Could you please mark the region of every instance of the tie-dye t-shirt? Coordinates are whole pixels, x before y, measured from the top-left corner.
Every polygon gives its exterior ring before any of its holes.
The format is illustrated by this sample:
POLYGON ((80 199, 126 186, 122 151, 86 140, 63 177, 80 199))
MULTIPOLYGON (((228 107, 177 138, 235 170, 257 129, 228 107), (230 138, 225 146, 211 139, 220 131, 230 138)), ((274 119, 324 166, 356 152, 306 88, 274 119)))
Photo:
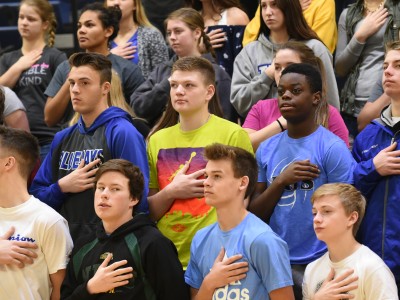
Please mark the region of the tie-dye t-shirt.
MULTIPOLYGON (((216 142, 228 145, 240 147, 248 151, 253 152, 250 140, 247 133, 238 125, 213 115, 211 115, 209 121, 201 127, 195 130, 186 132, 181 130, 179 124, 159 131, 150 138, 148 149, 148 153, 150 168, 150 181, 149 188, 161 190, 171 182, 176 174, 184 165, 187 160, 191 163, 186 174, 190 174, 198 170, 205 168, 206 162, 202 153, 205 146, 209 145, 216 142)), ((166 214, 157 223, 159 230, 174 243, 177 248, 180 260, 185 270, 188 263, 190 254, 190 246, 193 236, 199 229, 216 222, 216 216, 215 209, 206 204, 204 198, 196 198, 192 199, 176 199, 166 214)))

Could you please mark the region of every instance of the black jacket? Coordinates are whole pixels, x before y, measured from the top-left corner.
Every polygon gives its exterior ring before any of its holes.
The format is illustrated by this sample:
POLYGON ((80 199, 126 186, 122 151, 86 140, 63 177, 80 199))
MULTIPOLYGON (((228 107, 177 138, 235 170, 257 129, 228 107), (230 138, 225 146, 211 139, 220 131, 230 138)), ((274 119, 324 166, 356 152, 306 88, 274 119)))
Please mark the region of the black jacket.
POLYGON ((176 249, 172 242, 162 235, 151 220, 145 214, 138 214, 133 219, 119 227, 110 235, 106 234, 102 225, 99 225, 95 234, 78 240, 75 246, 67 269, 67 273, 61 288, 61 299, 121 299, 128 300, 169 299, 184 300, 189 299, 189 292, 184 280, 183 270, 178 258, 176 249), (111 292, 92 295, 88 293, 86 286, 89 279, 93 277, 101 263, 106 257, 108 252, 114 254, 110 264, 124 259, 129 262, 122 267, 132 267, 134 276, 127 285, 116 288, 111 292))

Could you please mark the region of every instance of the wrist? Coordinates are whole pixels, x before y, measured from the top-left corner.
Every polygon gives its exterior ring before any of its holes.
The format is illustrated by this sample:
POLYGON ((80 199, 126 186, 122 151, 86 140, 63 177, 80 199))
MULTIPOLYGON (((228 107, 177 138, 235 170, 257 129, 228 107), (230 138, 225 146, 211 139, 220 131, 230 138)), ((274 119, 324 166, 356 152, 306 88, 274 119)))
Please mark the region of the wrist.
POLYGON ((89 294, 96 294, 95 290, 93 288, 93 278, 92 278, 87 282, 86 287, 86 288, 89 294))
POLYGON ((276 121, 278 124, 281 130, 282 133, 284 130, 285 130, 282 124, 278 118, 276 121))

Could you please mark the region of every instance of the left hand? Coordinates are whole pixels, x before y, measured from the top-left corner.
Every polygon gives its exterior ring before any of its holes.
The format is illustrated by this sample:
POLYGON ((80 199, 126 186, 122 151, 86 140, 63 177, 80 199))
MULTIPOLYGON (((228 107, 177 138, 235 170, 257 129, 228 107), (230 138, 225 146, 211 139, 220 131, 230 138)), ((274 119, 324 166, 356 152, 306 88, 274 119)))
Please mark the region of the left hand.
MULTIPOLYGON (((213 30, 206 34, 209 36, 211 45, 214 49, 223 47, 225 42, 226 42, 226 33, 220 28, 213 30)), ((207 28, 206 29, 207 31, 207 28)))

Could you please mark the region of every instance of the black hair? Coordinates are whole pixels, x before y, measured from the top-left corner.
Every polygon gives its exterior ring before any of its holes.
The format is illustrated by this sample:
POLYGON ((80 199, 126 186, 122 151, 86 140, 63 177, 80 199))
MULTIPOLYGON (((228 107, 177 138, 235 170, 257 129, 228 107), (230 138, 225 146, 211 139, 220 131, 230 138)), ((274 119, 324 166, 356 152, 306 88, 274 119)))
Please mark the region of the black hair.
POLYGON ((109 37, 109 41, 113 40, 117 35, 119 30, 119 24, 122 14, 121 10, 120 10, 119 6, 106 7, 105 8, 103 4, 98 2, 94 2, 87 5, 82 9, 81 16, 84 12, 89 11, 94 11, 98 13, 98 17, 102 24, 104 29, 111 27, 113 28, 113 32, 111 36, 109 37))
POLYGON ((310 87, 311 92, 314 93, 318 92, 322 92, 322 81, 321 74, 317 68, 312 65, 304 63, 300 63, 296 64, 292 64, 286 67, 282 72, 281 77, 289 73, 294 73, 304 75, 310 87))

